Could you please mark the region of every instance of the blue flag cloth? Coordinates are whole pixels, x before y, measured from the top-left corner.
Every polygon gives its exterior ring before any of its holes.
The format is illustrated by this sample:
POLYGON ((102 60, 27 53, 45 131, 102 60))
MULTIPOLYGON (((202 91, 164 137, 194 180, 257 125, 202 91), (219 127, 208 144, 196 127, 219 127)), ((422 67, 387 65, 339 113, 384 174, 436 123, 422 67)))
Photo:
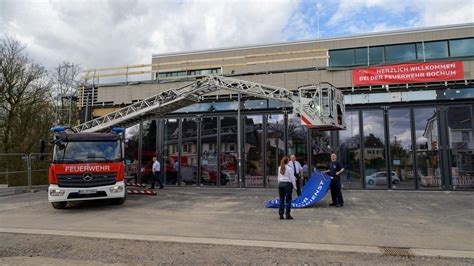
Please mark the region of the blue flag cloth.
MULTIPOLYGON (((314 171, 309 181, 305 185, 302 191, 301 195, 292 201, 292 208, 304 208, 313 205, 319 201, 324 198, 327 193, 330 186, 331 181, 331 177, 319 171, 314 171)), ((278 208, 280 202, 279 198, 268 201, 266 205, 267 208, 278 208)))

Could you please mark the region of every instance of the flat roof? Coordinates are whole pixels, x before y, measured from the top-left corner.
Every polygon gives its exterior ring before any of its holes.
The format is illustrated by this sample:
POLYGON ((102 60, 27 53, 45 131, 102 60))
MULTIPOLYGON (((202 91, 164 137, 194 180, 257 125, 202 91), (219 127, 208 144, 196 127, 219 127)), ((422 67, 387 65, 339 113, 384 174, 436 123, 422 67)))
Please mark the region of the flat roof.
POLYGON ((474 27, 474 23, 465 23, 463 24, 458 24, 438 26, 416 28, 410 29, 396 30, 379 32, 375 33, 368 33, 355 35, 345 36, 332 37, 320 39, 310 39, 288 42, 283 42, 263 44, 248 45, 240 46, 236 46, 217 48, 211 49, 193 50, 185 52, 178 52, 166 53, 152 54, 152 58, 157 58, 188 55, 215 52, 222 52, 229 51, 246 49, 263 48, 269 47, 290 45, 299 44, 313 43, 344 40, 353 39, 373 37, 378 37, 396 35, 411 33, 428 32, 430 31, 447 30, 469 28, 474 27))

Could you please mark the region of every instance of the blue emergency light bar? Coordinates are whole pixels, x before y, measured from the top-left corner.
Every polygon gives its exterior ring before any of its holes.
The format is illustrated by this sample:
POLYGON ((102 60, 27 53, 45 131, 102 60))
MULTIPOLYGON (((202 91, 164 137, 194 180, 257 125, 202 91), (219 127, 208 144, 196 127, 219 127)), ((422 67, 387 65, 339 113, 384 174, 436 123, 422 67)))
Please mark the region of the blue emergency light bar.
POLYGON ((62 126, 57 126, 50 129, 50 131, 54 133, 63 132, 65 131, 65 128, 62 126))
POLYGON ((119 134, 123 132, 124 132, 124 128, 115 127, 111 129, 111 131, 117 134, 119 134))

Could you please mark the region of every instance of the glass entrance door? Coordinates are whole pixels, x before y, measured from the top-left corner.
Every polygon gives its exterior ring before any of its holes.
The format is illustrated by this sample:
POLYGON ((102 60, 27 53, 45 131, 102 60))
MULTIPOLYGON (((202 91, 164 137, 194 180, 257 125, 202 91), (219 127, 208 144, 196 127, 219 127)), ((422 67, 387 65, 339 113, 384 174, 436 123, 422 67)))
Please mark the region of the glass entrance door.
POLYGON ((472 105, 463 105, 461 106, 448 106, 446 112, 447 128, 449 148, 448 151, 448 160, 449 164, 448 168, 448 172, 451 178, 451 184, 453 189, 474 189, 474 155, 473 122, 472 105))
POLYGON ((238 137, 237 120, 237 116, 226 117, 220 117, 220 140, 221 138, 220 147, 220 186, 231 187, 238 187, 238 147, 238 137))
POLYGON ((207 117, 202 119, 201 132, 201 168, 200 185, 211 186, 217 186, 219 181, 218 182, 219 175, 217 167, 218 167, 217 138, 218 128, 217 117, 207 117))
POLYGON ((367 189, 388 189, 388 179, 386 163, 386 151, 384 125, 384 111, 380 109, 381 110, 365 110, 362 112, 363 116, 363 149, 365 176, 365 184, 367 189))
POLYGON ((390 108, 388 112, 388 125, 390 138, 389 139, 389 148, 391 177, 391 187, 394 189, 415 189, 415 179, 413 163, 412 137, 411 122, 411 113, 410 108, 402 108, 398 109, 390 108))

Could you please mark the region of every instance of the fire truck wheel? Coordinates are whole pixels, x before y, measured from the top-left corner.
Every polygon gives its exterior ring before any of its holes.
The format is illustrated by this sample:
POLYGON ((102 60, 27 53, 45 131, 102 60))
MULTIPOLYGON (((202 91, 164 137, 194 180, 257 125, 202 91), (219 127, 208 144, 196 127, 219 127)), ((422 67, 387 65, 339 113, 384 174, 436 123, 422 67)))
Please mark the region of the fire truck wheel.
POLYGON ((51 203, 53 207, 53 208, 58 209, 65 209, 67 204, 67 201, 62 201, 64 202, 53 202, 51 203))
POLYGON ((126 197, 122 197, 124 198, 116 198, 110 199, 110 203, 113 205, 121 205, 126 201, 126 197))

